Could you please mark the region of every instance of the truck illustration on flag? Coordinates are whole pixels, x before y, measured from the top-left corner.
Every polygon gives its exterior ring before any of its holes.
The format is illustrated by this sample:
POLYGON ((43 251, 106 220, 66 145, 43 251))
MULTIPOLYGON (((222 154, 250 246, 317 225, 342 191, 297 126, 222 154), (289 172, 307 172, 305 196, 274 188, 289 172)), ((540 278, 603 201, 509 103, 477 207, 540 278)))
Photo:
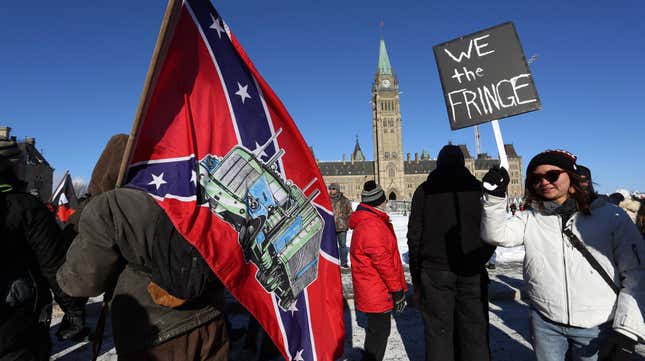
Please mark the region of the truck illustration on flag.
POLYGON ((280 299, 279 305, 284 309, 288 309, 295 301, 298 294, 317 278, 319 250, 324 226, 324 221, 311 202, 320 192, 316 189, 308 197, 303 193, 316 182, 315 178, 302 190, 288 180, 283 179, 278 170, 278 161, 285 151, 281 148, 266 163, 261 159, 264 151, 280 133, 281 128, 263 145, 252 151, 242 146, 235 146, 223 157, 208 155, 199 161, 200 183, 200 195, 211 211, 232 226, 238 233, 238 239, 246 262, 253 262, 258 268, 256 278, 266 291, 275 293, 280 299))

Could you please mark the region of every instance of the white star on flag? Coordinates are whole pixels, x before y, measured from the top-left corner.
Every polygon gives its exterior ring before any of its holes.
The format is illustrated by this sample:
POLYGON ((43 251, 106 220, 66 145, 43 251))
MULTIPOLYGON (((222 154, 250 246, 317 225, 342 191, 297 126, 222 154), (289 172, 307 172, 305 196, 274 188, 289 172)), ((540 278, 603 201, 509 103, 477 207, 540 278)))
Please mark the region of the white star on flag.
POLYGON ((190 182, 196 184, 196 172, 194 171, 191 172, 191 177, 190 182))
POLYGON ((292 361, 304 361, 303 357, 302 359, 302 353, 305 351, 302 349, 298 351, 297 352, 295 356, 292 361))
POLYGON ((159 188, 162 184, 167 184, 167 182, 163 179, 164 173, 163 171, 160 175, 151 174, 153 180, 147 184, 150 185, 155 185, 157 191, 159 188))
POLYGON ((211 14, 210 14, 212 21, 213 19, 213 24, 210 25, 209 28, 212 29, 216 30, 218 34, 218 36, 221 40, 221 33, 226 31, 221 27, 220 22, 220 18, 215 19, 213 15, 211 14))
POLYGON ((241 98, 242 103, 244 104, 246 98, 252 99, 251 98, 251 97, 248 93, 248 85, 242 86, 238 81, 238 90, 235 94, 240 96, 241 98))
POLYGON ((287 311, 287 312, 291 312, 292 316, 293 316, 295 312, 299 311, 296 306, 296 302, 295 302, 291 304, 287 311))

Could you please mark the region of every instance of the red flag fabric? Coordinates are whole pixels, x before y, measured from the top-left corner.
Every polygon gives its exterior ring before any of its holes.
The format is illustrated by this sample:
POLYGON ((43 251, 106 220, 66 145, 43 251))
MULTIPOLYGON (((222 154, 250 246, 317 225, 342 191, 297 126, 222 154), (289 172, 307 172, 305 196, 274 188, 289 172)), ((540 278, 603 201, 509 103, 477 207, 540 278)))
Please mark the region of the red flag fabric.
POLYGON ((126 178, 126 185, 144 190, 154 197, 184 237, 195 246, 228 289, 259 321, 287 360, 334 360, 343 354, 344 330, 342 290, 335 230, 329 197, 313 155, 284 106, 255 68, 238 42, 211 4, 204 0, 186 0, 183 4, 165 59, 159 63, 159 74, 136 138, 126 178))

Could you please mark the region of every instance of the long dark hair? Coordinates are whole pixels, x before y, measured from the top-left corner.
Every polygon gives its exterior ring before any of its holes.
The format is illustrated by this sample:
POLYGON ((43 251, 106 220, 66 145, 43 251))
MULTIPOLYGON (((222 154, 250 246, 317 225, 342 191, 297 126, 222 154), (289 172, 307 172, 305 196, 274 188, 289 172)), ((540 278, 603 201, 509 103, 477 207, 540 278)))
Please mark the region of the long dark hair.
MULTIPOLYGON (((585 187, 582 186, 583 179, 576 173, 564 170, 569 175, 570 181, 570 187, 573 187, 574 192, 568 191, 568 196, 575 201, 577 210, 586 215, 591 215, 591 196, 585 187)), ((527 174, 525 182, 525 195, 526 203, 531 204, 536 204, 541 210, 544 201, 546 200, 535 192, 532 180, 532 174, 527 174)))

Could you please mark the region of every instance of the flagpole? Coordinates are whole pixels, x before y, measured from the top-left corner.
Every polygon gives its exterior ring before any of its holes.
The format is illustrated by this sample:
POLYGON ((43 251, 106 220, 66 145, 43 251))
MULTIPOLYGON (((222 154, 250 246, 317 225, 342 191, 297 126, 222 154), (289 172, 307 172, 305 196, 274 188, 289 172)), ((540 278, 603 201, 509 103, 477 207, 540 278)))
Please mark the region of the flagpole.
POLYGON ((129 137, 121 163, 118 176, 116 183, 117 188, 122 184, 126 169, 130 161, 132 155, 133 145, 137 137, 141 123, 141 119, 145 116, 152 95, 151 91, 155 86, 159 76, 160 71, 167 54, 170 43, 180 16, 183 0, 169 0, 162 23, 144 85, 139 104, 132 126, 129 137))

